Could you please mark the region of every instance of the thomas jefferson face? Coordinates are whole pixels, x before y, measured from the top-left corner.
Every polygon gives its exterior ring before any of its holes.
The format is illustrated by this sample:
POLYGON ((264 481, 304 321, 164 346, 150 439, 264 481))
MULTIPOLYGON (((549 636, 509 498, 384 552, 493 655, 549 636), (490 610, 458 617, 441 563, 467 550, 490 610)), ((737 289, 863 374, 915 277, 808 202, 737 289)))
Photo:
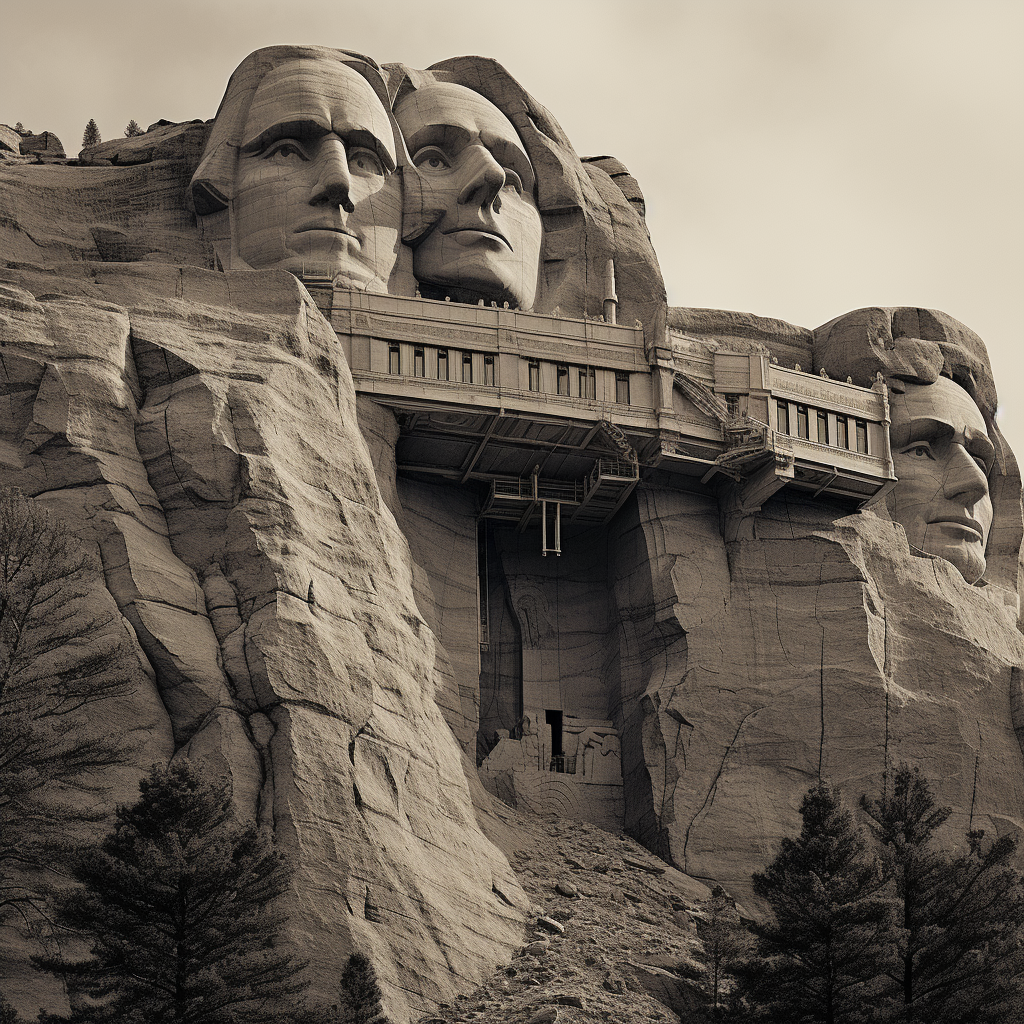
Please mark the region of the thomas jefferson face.
POLYGON ((254 269, 276 267, 299 273, 340 275, 339 285, 384 292, 395 261, 401 220, 400 191, 392 176, 396 163, 393 131, 385 108, 366 80, 351 68, 334 61, 296 59, 269 72, 257 88, 250 106, 238 160, 233 205, 233 228, 238 256, 254 269))
POLYGON ((993 514, 987 479, 994 461, 994 448, 988 436, 984 419, 970 395, 949 378, 941 377, 932 385, 906 384, 906 394, 892 393, 892 448, 898 482, 890 499, 894 520, 903 525, 912 549, 943 558, 954 565, 970 585, 978 582, 985 570, 985 551, 993 514))
POLYGON ((493 104, 468 88, 448 83, 428 86, 407 95, 394 110, 417 172, 419 189, 408 189, 405 238, 414 246, 413 270, 420 283, 464 301, 508 301, 512 307, 531 310, 536 295, 543 228, 534 197, 534 172, 515 128, 493 104))

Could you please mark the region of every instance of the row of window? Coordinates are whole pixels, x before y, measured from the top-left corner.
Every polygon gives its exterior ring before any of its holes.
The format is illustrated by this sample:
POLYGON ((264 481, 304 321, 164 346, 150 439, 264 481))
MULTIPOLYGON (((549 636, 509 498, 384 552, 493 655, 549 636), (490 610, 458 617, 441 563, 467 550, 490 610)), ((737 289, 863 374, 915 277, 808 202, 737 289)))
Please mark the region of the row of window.
MULTIPOLYGON (((567 364, 556 364, 556 391, 558 395, 579 397, 592 400, 596 400, 596 375, 593 367, 571 367, 567 364), (574 391, 570 383, 573 378, 572 370, 576 377, 576 387, 574 391)), ((461 365, 458 351, 450 358, 448 349, 440 347, 437 351, 437 380, 474 383, 473 352, 461 351, 461 365)), ((628 405, 630 401, 629 372, 615 371, 615 402, 628 405)), ((534 392, 541 392, 541 376, 540 361, 531 359, 528 363, 528 389, 534 392)), ((392 342, 389 346, 388 372, 398 375, 402 373, 401 345, 392 342)), ((495 355, 485 354, 483 358, 483 379, 477 382, 487 386, 495 386, 495 355)), ((413 377, 426 377, 426 353, 424 347, 416 346, 413 350, 413 377)))
MULTIPOLYGON (((593 367, 570 366, 569 364, 556 364, 556 393, 561 396, 582 398, 592 400, 596 400, 596 373, 593 367), (577 383, 574 389, 571 383, 574 378, 577 383)), ((621 404, 630 404, 629 373, 622 371, 615 371, 615 402, 621 404)), ((540 360, 529 360, 528 377, 528 386, 530 391, 537 392, 541 391, 540 360)))
POLYGON ((779 432, 869 455, 867 425, 866 421, 835 414, 835 437, 831 436, 828 412, 797 404, 795 417, 790 416, 790 403, 777 398, 777 428, 779 432))
MULTIPOLYGON (((437 349, 437 367, 436 374, 438 380, 474 383, 473 352, 461 352, 461 366, 459 360, 459 353, 455 353, 453 358, 449 358, 449 350, 445 348, 437 349)), ((426 377, 426 367, 425 348, 418 346, 413 349, 413 377, 426 377)), ((401 374, 401 346, 395 342, 389 346, 388 372, 392 374, 401 374)), ((493 355, 483 355, 483 380, 478 382, 488 386, 495 385, 495 360, 493 355)))

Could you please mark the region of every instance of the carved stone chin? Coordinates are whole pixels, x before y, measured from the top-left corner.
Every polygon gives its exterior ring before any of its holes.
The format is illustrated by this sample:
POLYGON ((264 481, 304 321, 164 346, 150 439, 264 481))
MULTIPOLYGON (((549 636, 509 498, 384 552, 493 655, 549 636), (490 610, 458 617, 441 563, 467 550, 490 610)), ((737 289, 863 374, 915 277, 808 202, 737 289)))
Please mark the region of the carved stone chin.
POLYGON ((353 69, 337 62, 302 59, 281 66, 268 73, 257 88, 248 115, 238 160, 233 210, 237 253, 248 266, 258 269, 276 267, 294 272, 341 276, 350 287, 363 288, 376 282, 384 292, 395 258, 400 219, 400 193, 388 183, 395 166, 394 142, 389 117, 368 82, 353 69))
POLYGON ((225 270, 282 268, 300 276, 332 277, 342 287, 386 293, 400 250, 402 203, 394 127, 384 100, 386 89, 370 84, 377 72, 374 66, 340 52, 306 48, 270 48, 264 61, 249 57, 231 78, 199 171, 193 183, 197 211, 225 270))
POLYGON ((904 527, 912 550, 939 557, 953 564, 970 584, 978 582, 986 568, 985 551, 994 514, 987 481, 995 453, 981 413, 971 396, 952 380, 942 376, 933 384, 905 384, 905 393, 892 395, 892 445, 896 476, 900 479, 888 501, 894 519, 904 527))
POLYGON ((394 112, 407 144, 415 170, 407 184, 405 239, 414 246, 413 269, 423 293, 449 294, 462 299, 507 302, 514 308, 531 310, 536 296, 543 230, 534 196, 535 180, 533 169, 515 127, 492 103, 466 87, 440 82, 420 88, 399 101, 394 112))

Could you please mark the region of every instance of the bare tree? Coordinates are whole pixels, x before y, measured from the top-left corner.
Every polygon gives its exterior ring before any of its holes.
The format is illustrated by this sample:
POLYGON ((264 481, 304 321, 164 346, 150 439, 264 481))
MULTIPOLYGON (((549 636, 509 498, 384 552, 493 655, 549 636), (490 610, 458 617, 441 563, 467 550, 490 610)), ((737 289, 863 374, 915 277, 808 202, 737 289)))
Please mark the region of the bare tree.
POLYGON ((0 923, 19 909, 25 911, 38 902, 33 875, 49 863, 58 834, 66 834, 69 823, 99 817, 88 810, 88 795, 101 789, 102 770, 124 761, 124 748, 116 735, 90 736, 78 727, 82 708, 131 692, 133 683, 103 638, 120 627, 114 609, 104 615, 91 613, 86 598, 99 572, 80 544, 63 525, 18 491, 0 488, 0 923))

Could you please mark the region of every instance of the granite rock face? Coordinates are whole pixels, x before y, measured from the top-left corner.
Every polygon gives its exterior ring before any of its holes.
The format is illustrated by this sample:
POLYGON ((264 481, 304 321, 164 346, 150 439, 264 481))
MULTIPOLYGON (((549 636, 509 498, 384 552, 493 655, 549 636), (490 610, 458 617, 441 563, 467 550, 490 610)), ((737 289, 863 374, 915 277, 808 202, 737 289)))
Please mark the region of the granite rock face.
POLYGON ((629 535, 632 569, 617 586, 624 621, 643 621, 642 636, 659 638, 655 649, 636 649, 633 694, 627 704, 624 749, 637 751, 627 771, 627 827, 693 877, 717 880, 750 904, 749 875, 770 859, 782 838, 794 833, 801 796, 820 774, 839 784, 850 797, 882 793, 886 772, 902 760, 918 766, 932 784, 938 802, 955 808, 944 833, 950 844, 972 827, 993 836, 1024 831, 1024 764, 1010 708, 1024 658, 1014 596, 996 587, 970 587, 948 562, 911 555, 902 529, 869 511, 824 522, 820 510, 790 499, 775 498, 757 519, 754 538, 726 544, 706 528, 707 517, 692 499, 658 492, 641 496, 629 535))
POLYGON ((181 751, 230 783, 238 814, 269 824, 295 868, 291 939, 311 960, 311 993, 329 998, 350 949, 361 948, 373 956, 397 1020, 451 997, 518 945, 525 899, 505 860, 478 829, 458 745, 434 702, 449 672, 415 603, 412 561, 380 492, 357 424, 351 379, 328 326, 294 277, 275 270, 236 276, 160 267, 88 267, 78 264, 56 274, 27 272, 3 290, 4 391, 8 396, 3 483, 34 494, 98 551, 104 569, 96 600, 116 601, 139 665, 138 699, 120 712, 124 727, 151 738, 139 765, 181 751))
MULTIPOLYGON (((470 990, 522 946, 524 921, 536 916, 505 855, 532 840, 511 838, 493 797, 526 811, 626 831, 690 876, 724 885, 756 911, 748 880, 797 827, 800 797, 819 776, 877 798, 898 761, 918 765, 952 814, 944 836, 1024 834, 1024 651, 1016 592, 1023 521, 1019 471, 995 421, 996 391, 981 338, 944 314, 907 307, 859 309, 814 331, 749 313, 667 307, 638 183, 614 157, 581 160, 553 116, 495 61, 464 56, 418 70, 324 47, 269 47, 243 60, 212 123, 165 124, 82 151, 76 167, 30 162, 18 133, 0 125, 0 485, 18 488, 60 516, 97 559, 74 600, 106 626, 94 638, 136 683, 107 719, 137 744, 130 763, 107 777, 106 812, 128 798, 148 765, 188 755, 230 785, 236 814, 270 828, 295 871, 287 940, 310 961, 309 994, 331 1001, 350 951, 371 956, 397 1024, 470 990), (909 502, 910 461, 929 459, 909 502), (923 437, 914 420, 930 407, 937 429, 923 437)), ((23 1011, 64 1006, 58 986, 31 972, 32 935, 25 929, 1 941, 0 981, 23 1011)), ((668 985, 663 965, 633 963, 641 989, 668 985)))

